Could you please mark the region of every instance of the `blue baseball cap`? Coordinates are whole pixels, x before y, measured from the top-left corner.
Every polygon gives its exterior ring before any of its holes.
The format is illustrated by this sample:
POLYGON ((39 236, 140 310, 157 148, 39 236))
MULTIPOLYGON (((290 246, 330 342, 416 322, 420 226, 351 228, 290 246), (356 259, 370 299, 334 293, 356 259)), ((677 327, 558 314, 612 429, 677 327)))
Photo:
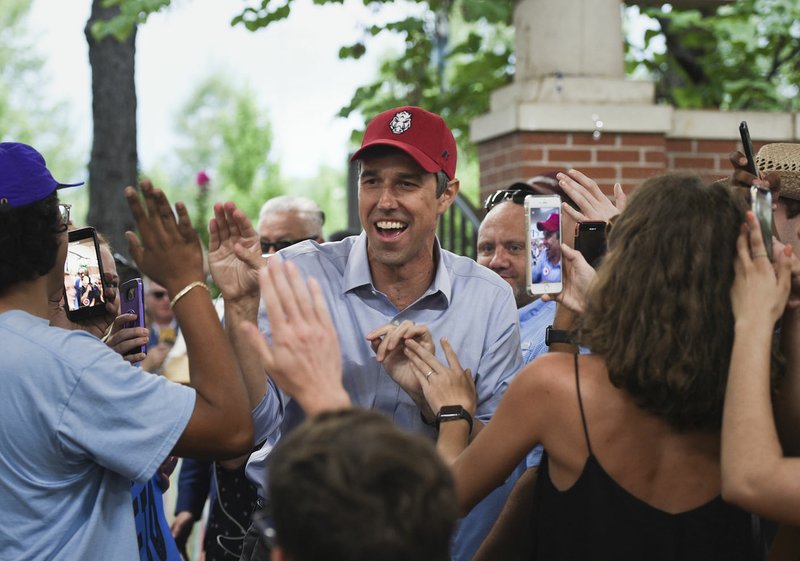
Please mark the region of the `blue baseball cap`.
POLYGON ((31 146, 22 143, 10 142, 1 142, 0 147, 0 207, 7 206, 13 208, 20 207, 40 201, 48 197, 57 189, 83 185, 84 182, 72 183, 58 183, 47 168, 43 156, 31 146))

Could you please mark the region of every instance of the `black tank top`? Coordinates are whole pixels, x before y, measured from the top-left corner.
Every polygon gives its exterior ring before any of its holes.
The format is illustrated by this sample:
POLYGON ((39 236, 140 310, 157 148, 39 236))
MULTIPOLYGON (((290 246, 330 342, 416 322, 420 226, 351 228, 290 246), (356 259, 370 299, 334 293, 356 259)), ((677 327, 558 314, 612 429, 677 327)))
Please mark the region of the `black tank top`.
POLYGON ((547 454, 543 456, 536 485, 536 498, 534 508, 535 553, 533 560, 594 560, 701 561, 720 560, 731 561, 752 559, 751 515, 722 501, 720 496, 692 510, 676 514, 670 514, 653 507, 630 494, 606 473, 592 452, 581 398, 577 354, 575 360, 576 385, 579 404, 589 456, 579 477, 573 486, 563 492, 556 489, 550 478, 547 454))

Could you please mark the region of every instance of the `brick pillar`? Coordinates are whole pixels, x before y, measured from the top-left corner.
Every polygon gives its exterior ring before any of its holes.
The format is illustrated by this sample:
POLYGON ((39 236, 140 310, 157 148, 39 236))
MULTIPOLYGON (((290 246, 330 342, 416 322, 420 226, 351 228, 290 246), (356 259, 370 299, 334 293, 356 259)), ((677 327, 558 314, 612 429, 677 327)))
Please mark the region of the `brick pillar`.
MULTIPOLYGON (((797 142, 800 129, 800 116, 787 113, 695 111, 669 109, 668 130, 654 132, 613 132, 614 122, 604 124, 604 130, 597 139, 591 132, 579 131, 526 130, 535 127, 522 125, 478 141, 481 189, 481 200, 496 190, 505 188, 517 181, 525 181, 542 172, 575 168, 595 179, 606 194, 612 194, 614 182, 619 182, 628 193, 646 178, 669 171, 696 173, 708 181, 728 177, 731 171, 728 156, 731 151, 742 149, 738 134, 738 122, 747 120, 754 138, 754 151, 769 142, 797 142)), ((637 119, 635 110, 629 118, 637 119)), ((639 120, 646 123, 644 115, 639 120)))

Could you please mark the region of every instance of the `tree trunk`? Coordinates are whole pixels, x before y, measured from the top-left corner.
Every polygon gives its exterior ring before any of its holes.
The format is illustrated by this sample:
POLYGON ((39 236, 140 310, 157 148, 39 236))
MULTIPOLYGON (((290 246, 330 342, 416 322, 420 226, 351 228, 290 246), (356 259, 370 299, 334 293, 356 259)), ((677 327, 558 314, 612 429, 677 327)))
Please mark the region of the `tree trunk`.
POLYGON ((93 122, 93 139, 91 157, 89 165, 89 185, 90 201, 87 222, 107 237, 115 251, 128 257, 128 246, 124 236, 125 230, 134 230, 134 222, 123 196, 124 186, 137 184, 138 156, 137 152, 136 95, 134 76, 136 26, 126 40, 120 42, 111 36, 97 42, 90 30, 94 21, 110 19, 119 12, 119 7, 103 8, 101 0, 93 0, 91 14, 85 30, 89 48, 89 58, 92 74, 93 122))

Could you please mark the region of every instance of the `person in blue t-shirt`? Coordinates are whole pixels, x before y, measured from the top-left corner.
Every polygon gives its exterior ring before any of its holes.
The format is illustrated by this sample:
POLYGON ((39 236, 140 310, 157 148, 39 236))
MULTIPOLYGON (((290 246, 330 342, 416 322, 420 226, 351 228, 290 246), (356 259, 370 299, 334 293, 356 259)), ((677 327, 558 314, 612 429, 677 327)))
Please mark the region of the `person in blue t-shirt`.
MULTIPOLYGON (((141 237, 128 233, 131 254, 140 269, 167 287, 175 312, 183 325, 192 367, 192 388, 181 386, 132 366, 99 339, 111 323, 105 316, 81 326, 91 332, 54 326, 53 300, 62 300, 70 207, 59 203, 56 189, 79 185, 58 183, 47 168, 44 158, 33 147, 12 141, 0 143, 0 356, 4 357, 0 366, 0 427, 0 550, 6 558, 33 560, 102 559, 135 559, 139 556, 130 491, 131 480, 146 483, 170 454, 194 457, 230 458, 247 452, 253 447, 253 433, 247 394, 237 362, 203 283, 202 248, 183 204, 176 204, 177 219, 165 196, 145 181, 140 188, 144 200, 131 186, 124 191, 141 237)), ((108 315, 116 316, 116 290, 107 289, 108 315)))

